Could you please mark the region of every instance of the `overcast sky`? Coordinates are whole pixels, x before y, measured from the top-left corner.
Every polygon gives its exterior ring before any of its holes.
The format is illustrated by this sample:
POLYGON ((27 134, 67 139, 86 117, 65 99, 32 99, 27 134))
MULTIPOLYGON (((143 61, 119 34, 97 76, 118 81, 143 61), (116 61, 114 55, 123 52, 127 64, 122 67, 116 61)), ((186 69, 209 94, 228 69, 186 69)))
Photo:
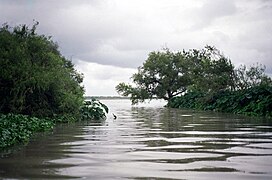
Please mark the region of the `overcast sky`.
POLYGON ((84 85, 86 90, 86 95, 116 95, 115 86, 121 82, 129 82, 131 76, 146 59, 149 52, 160 50, 165 46, 173 50, 178 50, 196 48, 202 48, 206 45, 211 45, 216 47, 236 65, 242 64, 251 65, 257 61, 267 66, 267 73, 272 73, 272 0, 56 0, 0 0, 0 24, 7 22, 13 26, 20 24, 33 25, 33 19, 40 22, 38 33, 52 36, 54 41, 58 42, 62 54, 73 61, 79 71, 85 75, 84 85))

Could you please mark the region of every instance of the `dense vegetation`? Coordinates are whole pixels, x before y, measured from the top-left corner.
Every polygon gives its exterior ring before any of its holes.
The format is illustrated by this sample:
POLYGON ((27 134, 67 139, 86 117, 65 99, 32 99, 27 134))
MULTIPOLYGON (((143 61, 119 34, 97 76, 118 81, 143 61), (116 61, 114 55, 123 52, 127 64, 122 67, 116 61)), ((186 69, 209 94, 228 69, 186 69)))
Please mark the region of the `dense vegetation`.
POLYGON ((265 117, 272 118, 272 81, 264 72, 266 67, 258 64, 247 69, 246 66, 241 66, 237 69, 234 70, 234 89, 225 89, 217 91, 207 92, 199 90, 200 91, 188 91, 182 96, 172 98, 168 103, 168 107, 181 108, 188 108, 204 110, 208 110, 224 112, 247 115, 254 116, 260 116, 265 117))
POLYGON ((189 51, 171 52, 168 48, 160 52, 151 52, 142 66, 138 68, 138 72, 132 76, 135 87, 129 84, 121 83, 115 87, 117 92, 124 96, 130 96, 132 103, 136 103, 141 102, 147 99, 164 99, 168 101, 168 106, 178 108, 191 108, 205 110, 210 110, 228 112, 250 115, 263 116, 270 117, 272 109, 271 105, 272 99, 272 80, 264 73, 265 65, 257 64, 248 68, 243 65, 236 69, 229 59, 224 56, 220 51, 213 47, 207 46, 203 49, 199 50, 194 49, 189 51))
POLYGON ((45 35, 37 35, 36 30, 38 23, 36 23, 30 28, 24 24, 13 28, 5 23, 0 29, 0 68, 1 66, 0 76, 0 148, 7 147, 22 142, 26 142, 34 132, 47 130, 52 128, 54 122, 64 122, 80 120, 101 119, 105 118, 105 114, 108 110, 105 105, 97 101, 92 101, 84 103, 84 90, 81 84, 83 80, 83 75, 77 72, 71 61, 62 56, 58 49, 58 45, 45 35))
POLYGON ((0 115, 0 135, 1 133, 0 142, 0 149, 14 145, 19 143, 23 143, 27 142, 32 135, 36 132, 44 131, 52 129, 54 124, 51 120, 45 119, 41 119, 33 117, 30 117, 26 115, 17 115, 11 114, 3 115, 4 114, 0 115))
POLYGON ((52 116, 67 114, 72 116, 79 115, 79 109, 82 104, 84 99, 83 96, 84 92, 83 88, 80 84, 83 79, 82 74, 79 74, 74 68, 72 62, 64 58, 59 52, 57 44, 53 42, 50 38, 43 35, 36 35, 36 24, 30 29, 25 25, 19 26, 12 28, 5 24, 0 30, 0 65, 1 69, 0 76, 0 113, 8 113, 23 114, 40 117, 54 117, 52 116))
POLYGON ((179 108, 186 108, 204 110, 208 110, 224 112, 240 114, 253 116, 272 117, 272 86, 258 86, 243 90, 231 91, 230 90, 222 91, 210 95, 204 94, 206 93, 193 91, 187 93, 182 96, 172 98, 168 103, 168 107, 179 108))
POLYGON ((121 82, 116 88, 117 92, 124 96, 130 96, 133 104, 134 103, 148 99, 156 98, 168 100, 174 97, 182 94, 189 90, 216 91, 220 89, 224 89, 233 88, 233 66, 229 60, 225 57, 215 48, 208 46, 201 50, 194 50, 178 52, 171 52, 168 48, 161 52, 151 52, 142 66, 138 68, 138 72, 132 76, 133 81, 136 87, 121 82))

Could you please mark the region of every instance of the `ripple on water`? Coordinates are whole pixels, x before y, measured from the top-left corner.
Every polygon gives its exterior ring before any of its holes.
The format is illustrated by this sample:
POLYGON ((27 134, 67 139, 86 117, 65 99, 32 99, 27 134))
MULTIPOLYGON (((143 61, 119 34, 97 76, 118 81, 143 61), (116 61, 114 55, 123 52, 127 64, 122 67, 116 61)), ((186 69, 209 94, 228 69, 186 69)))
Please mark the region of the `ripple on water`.
POLYGON ((272 151, 272 144, 270 143, 252 143, 245 146, 249 147, 256 148, 271 149, 272 151))
POLYGON ((104 162, 106 162, 114 160, 123 162, 124 161, 152 161, 154 160, 159 162, 165 160, 186 160, 193 159, 191 160, 197 159, 201 159, 214 158, 223 157, 223 155, 222 154, 212 153, 203 153, 199 152, 191 153, 168 152, 156 151, 148 151, 144 150, 146 151, 134 151, 122 153, 123 154, 117 153, 97 154, 73 154, 74 157, 79 157, 104 162))
POLYGON ((228 153, 236 154, 253 155, 265 155, 272 156, 272 152, 270 148, 266 149, 262 148, 257 148, 249 146, 234 146, 236 147, 232 147, 227 149, 210 150, 213 152, 218 152, 227 154, 228 153))
MULTIPOLYGON (((262 174, 266 175, 270 174, 271 176, 271 167, 272 157, 270 156, 250 156, 246 155, 248 156, 237 156, 231 157, 226 160, 231 163, 232 163, 232 167, 242 172, 252 174, 262 174)), ((271 178, 272 177, 268 178, 271 179, 271 178)))
POLYGON ((187 143, 185 142, 189 143, 202 142, 209 142, 218 140, 218 138, 201 137, 200 137, 181 137, 177 138, 172 138, 164 139, 169 142, 182 143, 187 143))
POLYGON ((176 145, 173 145, 163 146, 147 147, 146 147, 142 149, 151 150, 157 150, 166 149, 170 149, 174 150, 175 149, 192 149, 197 148, 201 148, 204 146, 198 145, 191 145, 180 144, 176 145))

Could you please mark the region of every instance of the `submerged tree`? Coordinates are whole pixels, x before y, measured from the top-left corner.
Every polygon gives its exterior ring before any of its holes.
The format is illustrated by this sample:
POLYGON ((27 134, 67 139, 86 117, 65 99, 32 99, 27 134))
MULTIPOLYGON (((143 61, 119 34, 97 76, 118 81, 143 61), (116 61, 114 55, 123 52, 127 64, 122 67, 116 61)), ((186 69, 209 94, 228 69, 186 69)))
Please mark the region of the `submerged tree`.
POLYGON ((79 110, 84 100, 83 95, 84 91, 82 86, 80 85, 84 76, 76 71, 72 62, 68 60, 60 54, 57 44, 53 42, 50 38, 43 35, 38 35, 36 32, 37 22, 31 29, 25 25, 17 26, 12 28, 5 23, 0 30, 0 65, 1 69, 0 74, 0 113, 19 113, 38 116, 52 116, 60 114, 66 114, 75 115, 80 113, 79 110))
POLYGON ((138 68, 138 72, 132 76, 133 82, 136 86, 134 87, 128 84, 121 83, 115 87, 118 93, 124 96, 130 96, 133 103, 141 102, 147 99, 151 99, 155 98, 168 100, 189 90, 196 90, 208 92, 221 90, 222 89, 229 89, 234 86, 233 75, 234 75, 233 66, 230 61, 215 48, 207 45, 204 49, 200 50, 193 49, 193 50, 178 52, 172 52, 168 49, 166 49, 161 52, 151 52, 142 66, 138 68))
POLYGON ((124 83, 120 83, 116 88, 119 93, 125 96, 131 96, 132 103, 136 103, 139 101, 144 101, 145 99, 149 99, 156 98, 168 100, 173 97, 184 92, 190 81, 187 75, 187 68, 185 62, 184 57, 181 52, 175 53, 171 52, 167 49, 162 52, 151 52, 148 58, 142 67, 138 67, 138 72, 132 76, 133 81, 137 87, 133 87, 124 83))
POLYGON ((235 85, 234 82, 234 67, 230 60, 222 54, 219 50, 214 47, 206 46, 204 49, 198 50, 193 49, 188 51, 183 51, 188 67, 188 72, 191 79, 191 83, 188 87, 188 90, 198 91, 206 93, 211 93, 223 90, 229 89, 233 89, 235 85))

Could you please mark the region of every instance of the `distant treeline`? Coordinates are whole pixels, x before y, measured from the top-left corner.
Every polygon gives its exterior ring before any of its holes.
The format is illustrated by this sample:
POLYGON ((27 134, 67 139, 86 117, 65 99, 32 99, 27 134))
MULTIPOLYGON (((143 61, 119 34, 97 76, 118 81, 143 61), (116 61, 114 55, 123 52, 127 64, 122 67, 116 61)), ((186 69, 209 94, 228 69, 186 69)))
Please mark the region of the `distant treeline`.
POLYGON ((100 99, 98 100, 105 99, 129 99, 129 97, 119 96, 85 96, 83 97, 87 100, 92 99, 100 99))

